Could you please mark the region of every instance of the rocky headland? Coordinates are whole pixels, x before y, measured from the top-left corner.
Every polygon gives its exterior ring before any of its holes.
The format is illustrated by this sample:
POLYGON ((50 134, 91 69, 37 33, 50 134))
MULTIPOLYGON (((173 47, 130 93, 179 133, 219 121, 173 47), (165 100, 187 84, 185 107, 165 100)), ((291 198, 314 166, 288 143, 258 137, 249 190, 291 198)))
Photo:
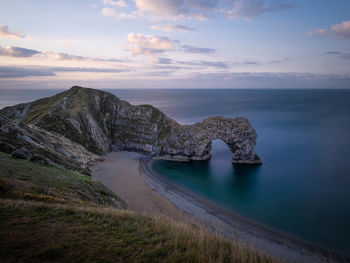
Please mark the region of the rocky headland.
POLYGON ((62 166, 74 170, 89 174, 89 165, 102 155, 112 151, 123 150, 141 152, 157 158, 176 161, 206 160, 210 159, 211 143, 213 139, 220 139, 227 143, 233 153, 232 163, 237 164, 261 164, 261 160, 254 152, 257 136, 256 132, 247 119, 240 117, 234 118, 212 117, 191 125, 181 125, 174 120, 168 117, 158 109, 150 105, 141 105, 135 106, 107 92, 74 86, 70 89, 56 95, 31 102, 8 107, 0 110, 0 150, 25 158, 29 158, 35 161, 62 166))

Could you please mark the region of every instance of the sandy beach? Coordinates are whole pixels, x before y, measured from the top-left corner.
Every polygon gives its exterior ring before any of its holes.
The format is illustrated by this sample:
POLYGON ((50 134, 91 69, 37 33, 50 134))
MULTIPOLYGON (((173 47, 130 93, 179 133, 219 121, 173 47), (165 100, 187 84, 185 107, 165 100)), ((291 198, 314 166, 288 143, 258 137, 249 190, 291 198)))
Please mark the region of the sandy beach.
POLYGON ((93 167, 92 172, 93 177, 102 183, 113 191, 126 202, 131 209, 137 212, 159 216, 163 215, 174 219, 202 225, 213 232, 223 236, 285 262, 337 262, 346 261, 336 255, 334 255, 313 245, 289 236, 238 216, 210 202, 192 194, 187 191, 169 183, 157 175, 152 169, 152 160, 140 154, 131 152, 112 152, 107 155, 93 167))
POLYGON ((192 220, 166 199, 161 196, 150 189, 141 176, 139 170, 141 154, 130 152, 112 152, 102 158, 102 161, 93 167, 92 172, 94 178, 109 188, 125 201, 129 207, 136 212, 148 214, 148 215, 167 216, 176 220, 188 221, 192 220))

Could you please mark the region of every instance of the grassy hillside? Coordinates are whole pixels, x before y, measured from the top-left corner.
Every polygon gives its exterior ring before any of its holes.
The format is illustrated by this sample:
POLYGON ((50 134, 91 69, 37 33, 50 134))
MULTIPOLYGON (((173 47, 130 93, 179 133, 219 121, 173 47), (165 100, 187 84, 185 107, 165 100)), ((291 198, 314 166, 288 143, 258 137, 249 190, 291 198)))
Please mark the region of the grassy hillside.
POLYGON ((27 160, 23 160, 15 159, 4 153, 0 153, 0 197, 4 198, 23 199, 30 199, 39 201, 69 203, 86 203, 92 205, 104 205, 113 206, 119 208, 126 208, 126 204, 111 191, 100 183, 90 177, 71 171, 51 166, 45 166, 31 162, 27 160))
POLYGON ((6 155, 0 153, 0 262, 156 262, 273 262, 271 259, 214 235, 199 227, 173 221, 164 217, 159 218, 142 215, 121 208, 126 206, 120 199, 99 183, 88 177, 62 169, 43 166, 26 161, 14 159, 6 155))

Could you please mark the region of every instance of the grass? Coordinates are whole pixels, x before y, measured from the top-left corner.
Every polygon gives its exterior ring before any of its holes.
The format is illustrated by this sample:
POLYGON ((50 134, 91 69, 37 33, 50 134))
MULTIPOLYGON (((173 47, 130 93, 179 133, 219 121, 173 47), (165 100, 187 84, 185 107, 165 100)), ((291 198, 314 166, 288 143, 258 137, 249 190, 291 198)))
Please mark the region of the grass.
POLYGON ((114 206, 121 208, 125 208, 126 204, 112 192, 100 183, 90 177, 71 171, 56 167, 49 166, 45 166, 31 162, 27 160, 20 160, 12 158, 8 154, 0 153, 0 197, 4 198, 23 199, 31 199, 40 201, 65 203, 74 202, 82 203, 86 202, 90 204, 114 206))
POLYGON ((63 262, 204 262, 272 262, 268 258, 245 248, 235 245, 224 239, 211 234, 200 228, 181 223, 175 222, 164 217, 155 218, 126 211, 108 208, 84 207, 77 205, 50 204, 38 202, 0 199, 1 214, 0 219, 0 255, 3 262, 44 262, 48 261, 63 262))
POLYGON ((151 262, 251 262, 275 262, 263 255, 213 234, 201 227, 174 221, 165 217, 152 217, 122 209, 117 209, 114 200, 121 206, 125 207, 124 203, 116 196, 103 186, 89 177, 73 172, 58 168, 44 166, 27 161, 14 159, 5 154, 0 153, 0 262, 151 262))

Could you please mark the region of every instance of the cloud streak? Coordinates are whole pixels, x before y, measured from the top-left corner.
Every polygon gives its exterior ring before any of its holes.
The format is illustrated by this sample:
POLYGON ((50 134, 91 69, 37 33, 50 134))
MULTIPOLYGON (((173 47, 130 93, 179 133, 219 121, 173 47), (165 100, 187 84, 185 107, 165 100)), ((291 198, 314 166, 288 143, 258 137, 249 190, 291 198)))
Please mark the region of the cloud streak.
POLYGON ((25 38, 29 39, 31 38, 24 35, 20 32, 15 32, 10 30, 8 26, 4 25, 1 25, 0 28, 0 38, 11 38, 16 39, 25 38))
POLYGON ((335 57, 338 58, 345 60, 350 60, 350 53, 345 53, 338 51, 330 51, 326 52, 326 56, 327 55, 337 56, 335 57))
POLYGON ((328 30, 326 29, 314 29, 316 30, 308 31, 306 34, 309 36, 316 36, 314 35, 322 36, 326 36, 328 34, 328 30))
POLYGON ((124 60, 109 58, 110 59, 96 58, 88 57, 75 55, 66 53, 48 52, 42 52, 37 50, 29 49, 21 47, 17 47, 13 46, 5 47, 0 46, 0 56, 4 56, 20 58, 28 58, 35 57, 43 59, 49 59, 61 61, 86 61, 109 62, 125 62, 124 60))
POLYGON ((158 64, 165 65, 176 65, 176 64, 189 66, 202 67, 209 67, 223 69, 228 69, 229 67, 227 63, 220 61, 179 61, 168 58, 159 58, 158 60, 158 64))
POLYGON ((213 54, 217 51, 215 49, 209 48, 196 47, 188 45, 182 45, 181 47, 183 51, 183 52, 187 53, 204 54, 213 54))
POLYGON ((187 32, 194 31, 194 29, 192 28, 181 25, 167 24, 169 25, 153 25, 152 24, 151 29, 164 31, 167 32, 172 32, 176 31, 187 32))
POLYGON ((6 47, 1 47, 0 45, 0 56, 17 57, 32 57, 35 55, 41 54, 41 52, 36 50, 24 48, 12 46, 6 47))
POLYGON ((260 0, 233 0, 229 1, 230 5, 230 9, 221 9, 221 12, 225 14, 228 18, 233 19, 244 19, 248 20, 255 16, 258 16, 270 12, 275 12, 279 11, 293 8, 293 5, 287 4, 282 1, 274 1, 269 4, 265 3, 268 1, 260 0))
POLYGON ((112 68, 94 68, 72 67, 30 67, 26 66, 20 67, 12 67, 0 66, 0 79, 9 78, 15 78, 38 77, 49 77, 56 76, 58 72, 78 72, 101 73, 117 73, 128 72, 129 70, 120 69, 112 68))

